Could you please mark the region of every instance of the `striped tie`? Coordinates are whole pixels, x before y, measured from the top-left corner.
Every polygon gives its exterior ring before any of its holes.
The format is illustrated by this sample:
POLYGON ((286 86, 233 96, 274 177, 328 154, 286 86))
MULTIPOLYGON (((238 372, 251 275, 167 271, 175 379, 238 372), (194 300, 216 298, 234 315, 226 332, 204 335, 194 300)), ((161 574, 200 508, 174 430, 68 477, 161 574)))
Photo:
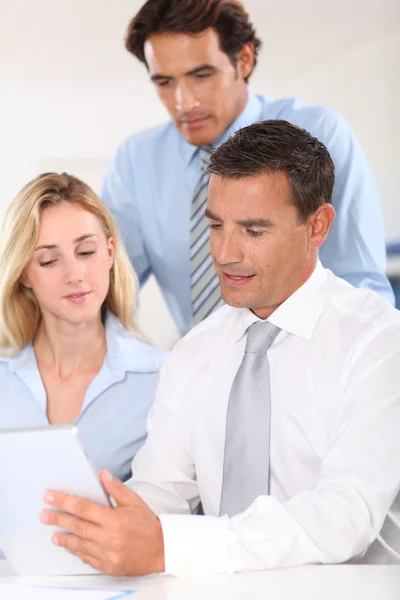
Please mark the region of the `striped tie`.
POLYGON ((192 204, 191 223, 191 245, 190 249, 191 271, 192 311, 194 324, 197 324, 205 318, 214 310, 223 304, 220 291, 219 281, 213 265, 209 247, 209 241, 210 237, 208 220, 205 215, 205 211, 207 200, 209 176, 206 170, 213 150, 213 146, 207 146, 200 149, 201 173, 195 192, 192 204))

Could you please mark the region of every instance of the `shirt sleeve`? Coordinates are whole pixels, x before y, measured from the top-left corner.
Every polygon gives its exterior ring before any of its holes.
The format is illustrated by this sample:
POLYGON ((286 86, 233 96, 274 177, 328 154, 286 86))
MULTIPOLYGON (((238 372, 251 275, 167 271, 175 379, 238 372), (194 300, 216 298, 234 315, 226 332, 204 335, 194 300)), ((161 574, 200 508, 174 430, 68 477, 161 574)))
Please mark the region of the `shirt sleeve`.
POLYGON ((119 147, 109 170, 105 178, 101 195, 104 203, 108 208, 116 221, 123 238, 124 244, 130 260, 139 280, 140 285, 144 284, 152 272, 151 267, 146 251, 140 223, 140 205, 137 199, 133 170, 134 162, 133 150, 128 140, 119 147))
POLYGON ((147 424, 148 436, 145 443, 136 455, 132 462, 132 478, 127 482, 128 486, 142 496, 151 509, 158 514, 163 513, 170 513, 189 514, 195 511, 200 501, 197 483, 195 476, 195 466, 185 444, 183 429, 183 422, 180 409, 172 399, 169 392, 169 386, 171 382, 179 383, 174 364, 174 352, 167 359, 161 369, 160 380, 154 404, 149 413, 147 424))
POLYGON ((394 295, 386 274, 386 251, 382 209, 375 179, 361 147, 352 130, 343 117, 326 109, 320 109, 320 113, 310 111, 309 119, 306 128, 327 146, 335 165, 335 182, 332 202, 336 212, 336 218, 328 237, 320 250, 320 258, 323 265, 356 287, 371 289, 377 292, 394 304, 394 295))
POLYGON ((198 500, 194 466, 185 449, 182 437, 182 426, 179 411, 161 387, 149 421, 149 439, 133 462, 134 487, 159 515, 164 537, 166 572, 174 575, 226 573, 300 565, 310 563, 340 563, 363 555, 379 533, 389 510, 400 489, 400 394, 397 375, 400 363, 400 351, 398 347, 398 327, 386 330, 353 359, 348 369, 343 397, 338 400, 340 407, 333 418, 329 445, 320 467, 319 479, 314 489, 305 489, 287 501, 281 503, 273 496, 260 496, 246 511, 231 518, 193 515, 188 514, 198 500))

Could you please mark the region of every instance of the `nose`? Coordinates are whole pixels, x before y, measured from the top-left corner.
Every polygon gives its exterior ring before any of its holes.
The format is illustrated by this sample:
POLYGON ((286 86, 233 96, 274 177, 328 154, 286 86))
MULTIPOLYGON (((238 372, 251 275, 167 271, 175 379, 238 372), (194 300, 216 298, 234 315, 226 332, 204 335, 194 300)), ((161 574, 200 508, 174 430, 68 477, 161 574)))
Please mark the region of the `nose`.
POLYGON ((238 236, 233 233, 227 232, 213 232, 211 229, 210 236, 210 243, 211 253, 215 262, 222 267, 241 263, 244 259, 244 253, 238 236))
POLYGON ((81 282, 83 279, 83 272, 84 268, 81 261, 79 261, 75 258, 66 259, 65 270, 65 281, 68 283, 76 284, 81 282))
POLYGON ((182 81, 177 84, 175 94, 175 102, 177 110, 183 113, 190 113, 194 109, 199 106, 199 102, 197 99, 193 89, 187 82, 182 81))

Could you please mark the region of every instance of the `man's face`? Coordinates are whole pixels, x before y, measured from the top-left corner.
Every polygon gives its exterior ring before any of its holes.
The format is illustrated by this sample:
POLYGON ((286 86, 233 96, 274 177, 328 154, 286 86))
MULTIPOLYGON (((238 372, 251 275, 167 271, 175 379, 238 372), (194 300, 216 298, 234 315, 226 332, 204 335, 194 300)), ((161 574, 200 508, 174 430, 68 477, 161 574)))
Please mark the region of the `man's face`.
POLYGON ((245 46, 238 55, 238 65, 234 66, 227 55, 220 48, 218 33, 214 29, 210 28, 200 34, 193 36, 181 33, 173 33, 153 34, 145 43, 144 51, 151 78, 157 88, 158 94, 183 138, 191 144, 198 146, 210 144, 217 140, 242 112, 247 100, 247 85, 244 78, 250 74, 253 64, 253 54, 251 48, 245 46))
POLYGON ((285 173, 277 171, 240 179, 222 178, 214 174, 210 178, 207 212, 210 222, 210 240, 211 252, 220 281, 222 297, 226 303, 233 306, 250 308, 261 318, 265 319, 300 286, 306 281, 314 268, 317 252, 313 238, 313 214, 304 224, 299 221, 297 208, 292 200, 290 187, 285 173))

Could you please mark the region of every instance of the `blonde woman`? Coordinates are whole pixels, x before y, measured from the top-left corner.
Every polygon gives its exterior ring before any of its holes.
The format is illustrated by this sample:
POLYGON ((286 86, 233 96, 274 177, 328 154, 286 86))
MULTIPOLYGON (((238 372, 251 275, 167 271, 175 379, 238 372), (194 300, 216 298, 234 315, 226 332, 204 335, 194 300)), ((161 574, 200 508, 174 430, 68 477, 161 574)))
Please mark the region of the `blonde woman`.
POLYGON ((48 173, 40 176, 25 186, 9 207, 5 219, 1 238, 0 271, 0 429, 53 424, 76 424, 82 441, 97 468, 106 468, 123 481, 129 477, 131 460, 145 439, 147 414, 154 397, 160 366, 167 353, 148 345, 138 338, 134 325, 135 281, 133 272, 110 213, 90 188, 81 181, 67 174, 48 173))

